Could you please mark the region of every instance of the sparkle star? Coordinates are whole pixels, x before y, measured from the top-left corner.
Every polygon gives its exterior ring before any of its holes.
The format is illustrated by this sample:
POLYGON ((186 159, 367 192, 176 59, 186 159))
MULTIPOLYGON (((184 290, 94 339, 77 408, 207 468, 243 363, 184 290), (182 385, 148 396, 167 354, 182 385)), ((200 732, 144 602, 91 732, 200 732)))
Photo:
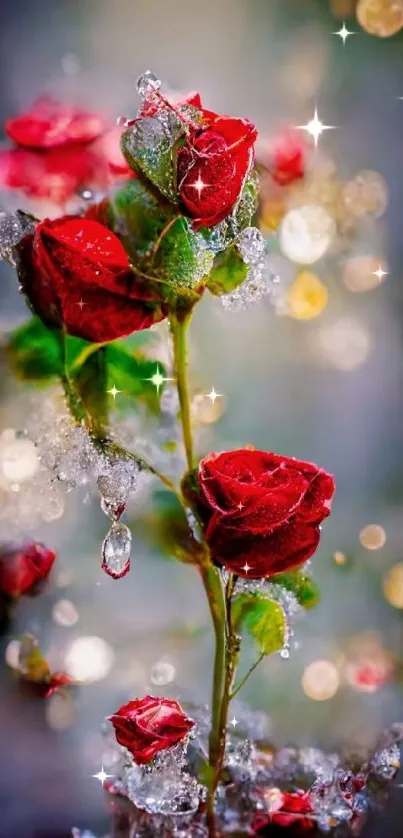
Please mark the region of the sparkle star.
POLYGON ((155 386, 158 394, 160 389, 166 381, 172 381, 173 379, 165 377, 162 373, 159 366, 157 365, 155 373, 149 378, 145 380, 149 381, 155 386))
POLYGON ((374 276, 376 276, 377 277, 379 282, 381 282, 382 281, 384 277, 388 275, 388 272, 384 271, 381 267, 380 264, 378 268, 376 271, 372 272, 374 276))
POLYGON ((246 573, 244 574, 248 574, 248 573, 251 568, 251 565, 250 567, 246 561, 245 564, 241 569, 246 573))
POLYGON ((104 768, 102 765, 101 770, 101 771, 96 774, 92 775, 92 777, 98 780, 103 785, 106 779, 110 778, 114 775, 111 775, 107 774, 104 770, 104 768))
POLYGON ((194 182, 191 186, 196 189, 199 195, 199 197, 202 191, 208 184, 204 183, 199 173, 198 180, 194 182))
POLYGON ((312 119, 305 125, 301 125, 297 126, 300 130, 304 130, 308 132, 314 139, 315 148, 316 146, 317 148, 319 136, 326 130, 332 130, 337 126, 332 126, 324 125, 321 121, 318 115, 317 109, 315 107, 314 115, 312 119))
POLYGON ((240 511, 244 508, 244 504, 242 502, 238 502, 240 503, 237 506, 238 510, 240 511))
POLYGON ((122 392, 116 388, 115 383, 112 388, 106 392, 109 394, 113 397, 114 400, 116 400, 116 396, 122 392))
POLYGON ((212 389, 208 395, 207 393, 207 399, 208 397, 211 401, 214 406, 216 399, 221 397, 221 394, 217 393, 214 388, 213 386, 212 389))
POLYGON ((233 727, 235 729, 238 723, 238 721, 234 716, 230 723, 233 727))
POLYGON ((86 304, 83 300, 82 297, 77 303, 76 301, 76 305, 80 307, 81 311, 86 304))
POLYGON ((345 22, 343 22, 342 26, 339 31, 331 33, 338 36, 339 36, 343 42, 343 46, 344 46, 346 41, 349 36, 356 34, 355 32, 351 31, 348 30, 345 25, 345 22))

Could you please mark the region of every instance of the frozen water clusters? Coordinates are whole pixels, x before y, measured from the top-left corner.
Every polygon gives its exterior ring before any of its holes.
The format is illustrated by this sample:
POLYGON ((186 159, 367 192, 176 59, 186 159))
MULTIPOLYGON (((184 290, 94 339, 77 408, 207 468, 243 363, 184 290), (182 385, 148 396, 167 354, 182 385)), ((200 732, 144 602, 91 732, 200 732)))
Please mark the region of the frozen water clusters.
POLYGON ((258 228, 252 226, 246 228, 238 237, 236 241, 238 250, 243 260, 248 267, 247 276, 244 282, 231 293, 222 295, 221 299, 223 305, 226 309, 235 311, 242 310, 250 304, 263 298, 272 295, 274 285, 280 281, 280 277, 271 268, 267 253, 265 240, 258 228))

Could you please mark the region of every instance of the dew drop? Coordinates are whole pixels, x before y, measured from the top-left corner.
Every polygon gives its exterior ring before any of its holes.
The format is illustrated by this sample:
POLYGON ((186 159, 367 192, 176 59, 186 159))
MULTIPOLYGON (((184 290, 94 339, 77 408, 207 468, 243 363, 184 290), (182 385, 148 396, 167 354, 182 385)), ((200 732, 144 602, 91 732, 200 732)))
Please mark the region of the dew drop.
POLYGON ((116 579, 121 578, 130 570, 130 561, 131 543, 132 539, 130 531, 126 525, 121 523, 113 523, 104 540, 102 547, 102 569, 109 575, 116 579))
POLYGON ((137 80, 136 86, 138 94, 143 98, 145 98, 154 92, 158 91, 161 86, 161 80, 157 78, 157 76, 148 70, 139 76, 137 80))

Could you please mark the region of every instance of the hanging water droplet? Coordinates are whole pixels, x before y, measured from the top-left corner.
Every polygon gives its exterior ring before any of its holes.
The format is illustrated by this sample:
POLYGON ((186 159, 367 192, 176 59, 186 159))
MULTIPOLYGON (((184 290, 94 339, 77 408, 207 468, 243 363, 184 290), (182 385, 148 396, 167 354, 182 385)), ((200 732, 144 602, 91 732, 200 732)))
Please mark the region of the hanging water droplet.
POLYGON ((102 569, 109 575, 116 579, 124 576, 130 570, 130 561, 131 543, 132 539, 130 531, 126 525, 121 523, 113 523, 104 540, 102 547, 102 569))
POLYGON ((142 98, 146 98, 148 96, 152 93, 158 91, 161 86, 161 81, 155 74, 150 71, 146 71, 138 77, 136 85, 137 91, 142 98))
POLYGON ((111 475, 101 475, 96 482, 101 495, 101 510, 112 520, 117 521, 124 512, 128 495, 128 487, 127 482, 122 479, 118 480, 114 479, 111 475))

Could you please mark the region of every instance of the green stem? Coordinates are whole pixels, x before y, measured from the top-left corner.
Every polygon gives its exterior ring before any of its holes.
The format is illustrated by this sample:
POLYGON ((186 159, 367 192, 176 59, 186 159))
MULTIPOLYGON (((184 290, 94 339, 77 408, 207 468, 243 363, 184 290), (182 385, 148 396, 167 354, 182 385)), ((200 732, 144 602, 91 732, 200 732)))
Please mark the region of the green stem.
POLYGON ((179 397, 181 421, 182 425, 184 444, 189 472, 194 468, 194 462, 190 406, 189 389, 187 375, 187 332, 192 316, 192 310, 175 315, 171 315, 170 322, 173 341, 174 359, 174 369, 179 397))
POLYGON ((248 671, 244 677, 235 687, 231 694, 230 699, 231 700, 235 697, 248 680, 250 676, 260 663, 266 655, 263 652, 254 663, 248 671))
POLYGON ((210 765, 212 769, 212 777, 207 802, 207 808, 208 818, 214 811, 214 798, 224 763, 229 707, 232 689, 238 663, 240 651, 240 638, 236 633, 232 624, 231 603, 236 581, 236 576, 231 574, 225 591, 225 621, 227 630, 226 635, 226 652, 224 660, 224 668, 222 692, 220 702, 220 712, 216 717, 213 712, 210 746, 210 765))

